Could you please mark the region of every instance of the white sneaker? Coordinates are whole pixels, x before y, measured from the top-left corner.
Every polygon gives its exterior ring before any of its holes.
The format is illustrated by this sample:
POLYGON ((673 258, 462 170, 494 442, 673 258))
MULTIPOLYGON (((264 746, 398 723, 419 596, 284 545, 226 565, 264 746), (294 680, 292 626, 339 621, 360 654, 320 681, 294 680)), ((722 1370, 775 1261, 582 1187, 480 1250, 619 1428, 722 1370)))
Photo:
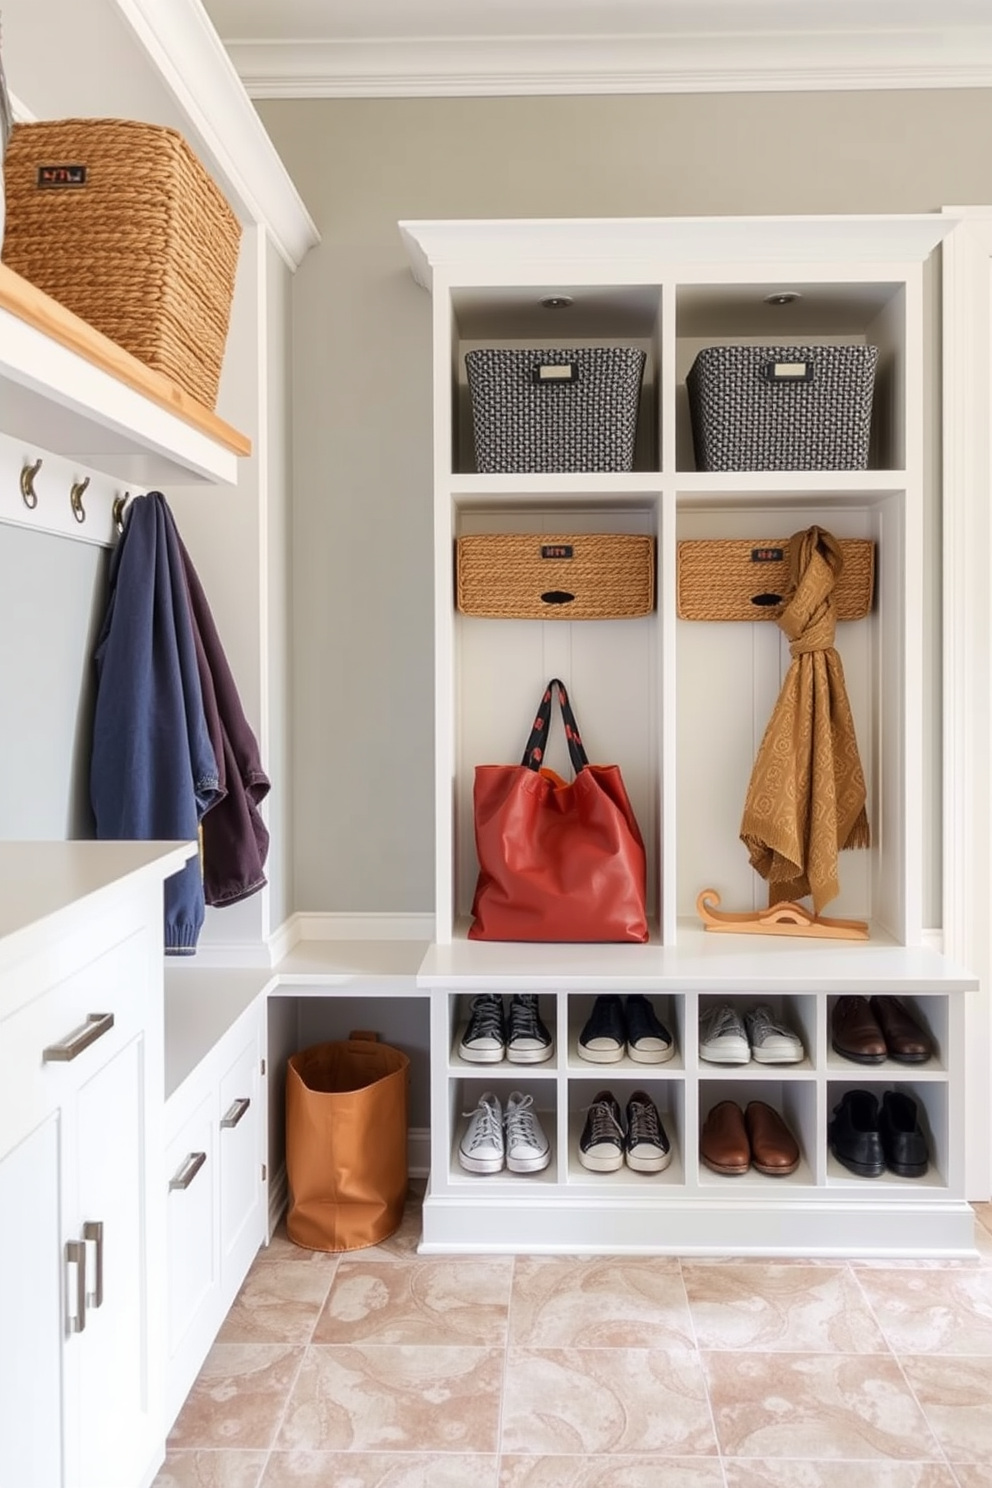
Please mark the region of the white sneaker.
POLYGON ((718 1003, 707 1007, 699 1016, 699 1058, 707 1062, 729 1064, 745 1064, 750 1062, 751 1052, 743 1020, 738 1012, 728 1003, 718 1003))
POLYGON ((475 1111, 462 1113, 471 1118, 459 1145, 458 1156, 459 1163, 466 1171, 482 1174, 496 1173, 503 1169, 505 1157, 503 1114, 498 1097, 493 1092, 486 1092, 481 1096, 475 1111))
POLYGON ((753 1060, 762 1063, 793 1063, 801 1061, 805 1055, 801 1038, 787 1026, 775 1018, 769 1005, 761 1004, 745 1014, 745 1023, 753 1060))
POLYGON ((506 1143, 506 1165, 508 1170, 519 1173, 529 1173, 541 1171, 549 1165, 551 1155, 549 1142, 542 1129, 533 1108, 533 1097, 519 1092, 512 1092, 509 1097, 504 1120, 506 1143))

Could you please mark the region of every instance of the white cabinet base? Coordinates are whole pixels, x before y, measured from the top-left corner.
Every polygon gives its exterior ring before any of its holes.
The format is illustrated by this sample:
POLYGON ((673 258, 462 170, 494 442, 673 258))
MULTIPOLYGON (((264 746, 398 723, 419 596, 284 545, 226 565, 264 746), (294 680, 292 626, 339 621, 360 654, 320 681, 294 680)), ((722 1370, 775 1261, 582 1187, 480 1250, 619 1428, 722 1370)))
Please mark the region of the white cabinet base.
POLYGON ((861 1198, 845 1204, 833 1198, 777 1204, 740 1203, 732 1199, 658 1204, 614 1195, 593 1205, 584 1197, 571 1198, 548 1192, 547 1199, 514 1202, 503 1188, 487 1197, 474 1191, 463 1198, 426 1193, 423 1209, 423 1236, 419 1251, 424 1255, 451 1253, 678 1255, 817 1257, 974 1258, 974 1213, 965 1201, 868 1203, 861 1198))

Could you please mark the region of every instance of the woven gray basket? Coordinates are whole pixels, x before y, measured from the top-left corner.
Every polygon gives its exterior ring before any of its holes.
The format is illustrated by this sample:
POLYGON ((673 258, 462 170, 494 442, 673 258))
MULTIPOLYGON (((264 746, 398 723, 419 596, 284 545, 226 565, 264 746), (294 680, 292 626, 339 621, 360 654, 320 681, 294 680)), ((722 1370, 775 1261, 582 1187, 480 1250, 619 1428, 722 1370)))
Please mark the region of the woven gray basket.
POLYGON ((700 351, 686 377, 697 469, 709 471, 853 469, 867 468, 877 347, 861 345, 839 346, 812 345, 808 346, 715 346, 700 351))
POLYGON ((627 346, 542 350, 482 349, 466 353, 465 361, 472 404, 477 470, 484 473, 590 471, 627 471, 632 470, 641 384, 646 358, 642 351, 627 346))

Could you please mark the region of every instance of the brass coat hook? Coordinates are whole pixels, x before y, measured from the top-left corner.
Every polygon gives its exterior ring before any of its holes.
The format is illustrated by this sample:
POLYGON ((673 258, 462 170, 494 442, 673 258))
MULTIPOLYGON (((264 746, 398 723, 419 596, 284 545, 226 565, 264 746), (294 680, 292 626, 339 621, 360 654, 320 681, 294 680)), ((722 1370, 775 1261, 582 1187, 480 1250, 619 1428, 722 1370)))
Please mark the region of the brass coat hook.
POLYGON ((20 488, 25 505, 30 509, 37 507, 38 495, 34 488, 34 480, 42 466, 43 460, 39 457, 34 464, 23 466, 20 475, 20 488))
POLYGON ((82 523, 86 521, 86 512, 82 503, 82 497, 90 482, 90 477, 88 476, 81 482, 73 482, 70 491, 70 503, 77 522, 82 523))
POLYGON ((117 495, 114 499, 112 505, 112 522, 118 534, 122 534, 124 529, 124 514, 126 506, 130 498, 130 493, 126 492, 122 495, 117 495))

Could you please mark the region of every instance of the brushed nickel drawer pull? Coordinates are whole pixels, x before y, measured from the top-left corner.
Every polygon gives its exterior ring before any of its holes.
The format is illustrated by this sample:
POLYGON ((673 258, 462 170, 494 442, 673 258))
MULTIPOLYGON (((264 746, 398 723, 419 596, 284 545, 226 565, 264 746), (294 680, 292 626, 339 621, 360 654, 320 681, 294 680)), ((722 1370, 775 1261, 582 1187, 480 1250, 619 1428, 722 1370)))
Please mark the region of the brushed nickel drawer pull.
POLYGON ((67 1320, 67 1332, 71 1334, 84 1332, 86 1319, 86 1246, 83 1240, 66 1241, 65 1252, 67 1265, 76 1265, 76 1315, 67 1320))
POLYGON ((64 1039, 45 1048, 43 1052, 43 1062, 67 1062, 73 1060, 88 1047, 113 1028, 115 1019, 113 1013, 89 1014, 86 1023, 74 1030, 64 1039))
POLYGON ((185 1190, 189 1188, 194 1178, 206 1162, 206 1152, 191 1152, 175 1175, 169 1180, 169 1190, 185 1190))
POLYGON ((235 1128, 249 1108, 251 1103, 250 1098, 244 1097, 235 1100, 222 1118, 220 1124, 222 1128, 235 1128))
POLYGON ((95 1243, 95 1286, 93 1291, 86 1294, 86 1302, 90 1307, 97 1308, 102 1307, 103 1299, 104 1227, 102 1222, 91 1221, 83 1223, 83 1241, 95 1243))

